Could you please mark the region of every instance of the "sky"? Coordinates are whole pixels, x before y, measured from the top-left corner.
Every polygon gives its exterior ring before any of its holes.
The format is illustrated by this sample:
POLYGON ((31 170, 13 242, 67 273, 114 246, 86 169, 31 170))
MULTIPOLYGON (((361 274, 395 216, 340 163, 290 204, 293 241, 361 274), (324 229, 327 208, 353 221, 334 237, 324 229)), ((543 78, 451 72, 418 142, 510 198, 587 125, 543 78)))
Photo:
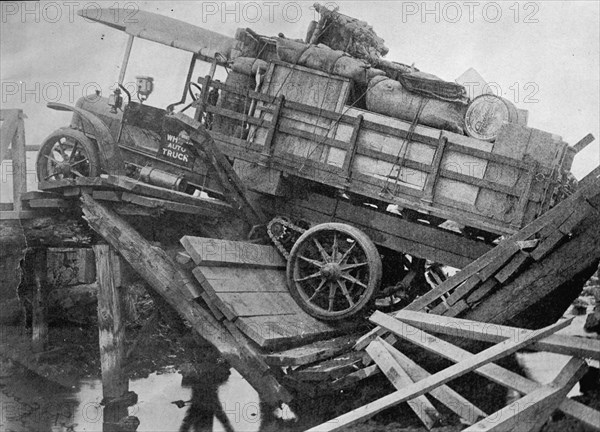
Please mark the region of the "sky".
MULTIPOLYGON (((330 7, 337 5, 342 13, 367 21, 390 48, 387 59, 414 65, 421 70, 451 81, 472 67, 500 93, 518 107, 529 111, 529 126, 561 135, 566 142, 574 144, 590 132, 598 139, 576 157, 572 171, 580 179, 600 163, 600 1, 539 1, 535 2, 489 1, 363 1, 320 2, 330 7)), ((78 17, 75 10, 120 7, 134 18, 137 9, 163 14, 233 37, 237 28, 249 27, 261 34, 276 35, 281 32, 291 38, 304 38, 310 21, 317 18, 311 2, 282 1, 224 2, 218 1, 186 2, 140 1, 45 1, 41 2, 2 2, 0 26, 1 108, 22 108, 26 114, 26 140, 29 145, 39 144, 55 129, 69 124, 70 115, 46 109, 46 102, 74 103, 78 98, 99 89, 107 97, 118 77, 127 37, 123 32, 78 17)), ((164 106, 179 99, 189 57, 179 51, 136 40, 126 80, 131 81, 135 75, 167 76, 155 82, 158 91, 150 97, 153 105, 164 106)), ((30 183, 35 183, 33 155, 29 156, 30 183)), ((3 184, 7 173, 5 162, 2 175, 3 184)))

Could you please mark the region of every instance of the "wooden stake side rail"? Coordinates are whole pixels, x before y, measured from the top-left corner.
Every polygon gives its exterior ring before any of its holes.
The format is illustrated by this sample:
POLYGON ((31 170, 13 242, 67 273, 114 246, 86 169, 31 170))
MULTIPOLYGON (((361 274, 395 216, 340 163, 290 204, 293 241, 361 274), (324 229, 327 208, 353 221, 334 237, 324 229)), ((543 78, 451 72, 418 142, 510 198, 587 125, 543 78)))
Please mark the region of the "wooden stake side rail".
MULTIPOLYGON (((476 148, 477 141, 442 130, 445 147, 436 153, 437 163, 429 164, 416 161, 412 156, 403 158, 400 163, 396 155, 375 150, 362 142, 357 146, 357 136, 371 131, 405 139, 409 136, 407 130, 378 123, 364 119, 357 123, 357 116, 334 112, 260 93, 235 88, 212 81, 200 80, 206 93, 213 86, 221 90, 262 102, 261 115, 271 112, 272 116, 268 121, 263 117, 254 118, 217 107, 208 108, 212 113, 247 123, 265 130, 267 135, 264 144, 257 144, 253 132, 248 142, 219 134, 212 134, 228 155, 249 162, 267 165, 281 171, 361 195, 371 197, 376 196, 382 201, 417 210, 424 210, 436 216, 452 220, 486 231, 501 234, 512 234, 527 220, 532 218, 531 207, 544 208, 549 196, 540 191, 554 188, 556 177, 549 168, 476 148), (507 198, 518 198, 519 205, 514 212, 499 219, 498 211, 490 207, 488 212, 479 202, 467 203, 443 197, 435 187, 438 178, 498 194, 507 198), (427 188, 409 187, 400 182, 394 185, 394 194, 383 193, 393 179, 363 174, 356 167, 356 157, 395 165, 397 170, 412 169, 427 177, 427 188), (496 179, 487 174, 481 178, 463 173, 451 167, 454 162, 445 162, 453 153, 497 167, 508 167, 518 186, 504 184, 502 179, 496 179), (346 157, 338 163, 325 160, 315 161, 288 152, 282 146, 289 138, 310 141, 324 148, 323 155, 329 154, 329 149, 337 149, 346 153, 346 157), (294 118, 296 112, 333 121, 331 133, 323 136, 292 126, 289 120, 294 118), (354 132, 346 139, 340 140, 332 136, 343 125, 354 132), (533 174, 539 174, 545 184, 539 182, 533 174)), ((411 135, 412 143, 425 144, 434 150, 439 147, 439 131, 421 126, 411 135)), ((482 202, 491 198, 485 197, 482 202)))

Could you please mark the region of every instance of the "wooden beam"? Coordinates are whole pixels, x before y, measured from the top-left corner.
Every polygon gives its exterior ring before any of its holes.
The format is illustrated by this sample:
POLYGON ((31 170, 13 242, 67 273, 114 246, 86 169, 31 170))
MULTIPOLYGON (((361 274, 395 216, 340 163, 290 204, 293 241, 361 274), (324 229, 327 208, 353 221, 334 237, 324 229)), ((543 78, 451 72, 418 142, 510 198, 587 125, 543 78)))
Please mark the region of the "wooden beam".
POLYGON ((123 367, 125 356, 125 327, 123 319, 122 305, 121 269, 119 258, 115 250, 107 245, 94 245, 93 249, 96 257, 96 268, 98 284, 98 324, 102 377, 103 399, 108 400, 122 396, 128 390, 128 381, 123 372, 123 367))
POLYGON ((45 350, 48 340, 47 302, 49 289, 47 278, 47 248, 39 248, 34 251, 33 266, 35 284, 33 293, 32 312, 32 348, 33 352, 41 352, 45 350))
MULTIPOLYGON (((488 417, 486 413, 446 385, 431 390, 430 394, 458 415, 469 424, 473 424, 482 418, 488 417)), ((413 381, 419 381, 428 378, 431 374, 424 369, 415 362, 381 338, 377 338, 390 353, 394 359, 408 374, 413 381)))
POLYGON ((462 432, 479 432, 483 431, 494 432, 536 432, 540 429, 564 399, 572 388, 583 375, 588 368, 584 360, 572 358, 563 368, 552 383, 540 387, 527 395, 477 423, 467 428, 462 432))
POLYGON ((574 149, 576 153, 578 153, 585 148, 595 140, 595 137, 590 133, 587 135, 575 144, 573 145, 573 149, 574 149))
POLYGON ((267 403, 274 404, 291 401, 291 395, 277 381, 273 376, 262 372, 266 365, 255 350, 248 342, 243 343, 235 339, 223 324, 216 320, 211 313, 196 302, 194 296, 185 285, 195 283, 185 272, 181 271, 174 260, 163 249, 153 246, 120 217, 103 205, 95 201, 85 193, 81 199, 84 216, 92 228, 98 232, 110 245, 117 249, 121 255, 144 280, 172 306, 177 310, 182 317, 190 323, 194 331, 217 348, 223 356, 261 395, 267 403))
MULTIPOLYGON (((395 318, 422 330, 435 333, 493 343, 498 343, 506 339, 517 338, 529 334, 532 330, 521 329, 497 324, 481 322, 463 319, 403 310, 395 314, 395 318)), ((529 348, 541 351, 546 351, 566 355, 600 360, 600 340, 596 339, 575 337, 558 334, 554 334, 532 344, 529 348)))
MULTIPOLYGON (((382 340, 379 338, 369 344, 366 351, 375 362, 394 387, 398 390, 413 384, 415 382, 395 359, 383 344, 382 340)), ((409 406, 425 426, 429 431, 440 421, 440 414, 430 402, 424 394, 413 399, 406 401, 409 406)))
MULTIPOLYGON (((463 361, 473 356, 473 354, 461 348, 423 331, 409 325, 405 324, 405 336, 413 343, 433 353, 455 362, 463 361)), ((491 363, 478 368, 474 372, 496 383, 521 393, 527 394, 539 388, 540 384, 499 366, 495 364, 491 363)), ((559 408, 562 412, 580 421, 588 427, 595 431, 600 431, 597 421, 600 413, 574 400, 567 399, 561 403, 559 408)))
POLYGON ((25 131, 22 111, 21 113, 20 109, 17 123, 17 129, 12 142, 13 189, 13 195, 14 211, 19 211, 23 210, 21 200, 21 195, 27 191, 27 172, 25 144, 25 131))
MULTIPOLYGON (((437 387, 476 369, 513 353, 537 340, 555 332, 569 324, 571 320, 565 320, 565 323, 561 322, 536 331, 520 340, 511 340, 505 341, 474 355, 427 378, 368 404, 351 411, 315 428, 309 429, 310 432, 337 431, 361 422, 386 409, 426 393, 437 387)), ((383 326, 402 338, 407 339, 407 325, 376 311, 370 319, 377 324, 383 326)))

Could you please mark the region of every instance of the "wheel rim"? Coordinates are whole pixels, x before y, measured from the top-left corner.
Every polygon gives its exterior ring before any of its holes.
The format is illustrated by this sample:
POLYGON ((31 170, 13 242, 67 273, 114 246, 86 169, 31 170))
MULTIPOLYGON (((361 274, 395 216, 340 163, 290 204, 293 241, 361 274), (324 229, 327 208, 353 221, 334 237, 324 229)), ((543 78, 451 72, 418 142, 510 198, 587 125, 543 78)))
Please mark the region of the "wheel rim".
POLYGON ((299 241, 298 247, 292 253, 291 262, 292 270, 290 283, 303 301, 305 308, 314 315, 326 318, 346 317, 359 311, 369 302, 379 282, 381 269, 381 264, 377 254, 375 260, 364 239, 340 229, 324 229, 315 231, 299 241))
POLYGON ((78 141, 72 138, 63 136, 59 136, 54 139, 50 148, 42 155, 46 169, 42 180, 55 180, 68 178, 87 177, 91 176, 92 167, 89 156, 84 146, 78 141))

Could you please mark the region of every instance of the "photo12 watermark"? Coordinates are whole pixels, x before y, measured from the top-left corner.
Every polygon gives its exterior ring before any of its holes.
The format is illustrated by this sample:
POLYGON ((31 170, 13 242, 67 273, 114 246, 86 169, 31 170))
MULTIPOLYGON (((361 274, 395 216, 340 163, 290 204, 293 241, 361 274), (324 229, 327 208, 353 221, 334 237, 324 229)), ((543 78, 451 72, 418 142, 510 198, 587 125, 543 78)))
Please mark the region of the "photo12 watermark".
POLYGON ((138 3, 130 1, 122 2, 96 2, 62 1, 36 2, 28 1, 5 1, 0 3, 0 21, 4 24, 11 22, 30 23, 53 23, 64 22, 73 23, 81 15, 87 22, 102 21, 113 23, 133 24, 138 22, 138 13, 140 9, 138 3))
POLYGON ((540 2, 491 2, 465 1, 461 2, 453 1, 442 2, 438 1, 402 1, 401 6, 401 14, 400 18, 402 23, 414 22, 427 23, 445 23, 460 24, 481 22, 490 23, 508 23, 535 24, 539 23, 540 2))

